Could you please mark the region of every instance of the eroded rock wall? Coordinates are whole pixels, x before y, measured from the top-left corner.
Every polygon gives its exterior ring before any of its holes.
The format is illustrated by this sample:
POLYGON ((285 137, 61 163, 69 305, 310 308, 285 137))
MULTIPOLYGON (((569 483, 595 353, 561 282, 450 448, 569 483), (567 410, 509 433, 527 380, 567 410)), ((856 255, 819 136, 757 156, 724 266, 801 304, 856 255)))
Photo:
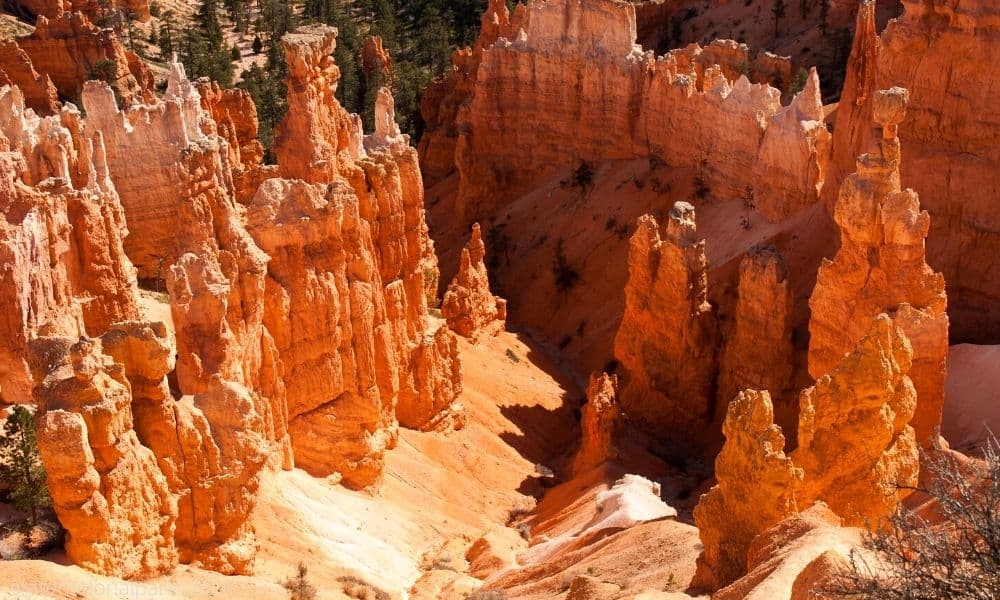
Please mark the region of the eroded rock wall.
POLYGON ((7 218, 0 221, 0 250, 3 254, 0 291, 4 298, 5 316, 0 323, 0 390, 6 403, 30 403, 33 384, 27 362, 29 340, 39 335, 99 335, 113 322, 138 318, 134 270, 124 253, 122 241, 127 231, 121 204, 107 173, 102 135, 84 131, 78 110, 67 106, 57 115, 41 119, 26 109, 18 88, 0 88, 0 161, 4 166, 0 180, 0 207, 7 218))
POLYGON ((486 26, 475 48, 455 54, 455 68, 444 82, 432 88, 423 113, 428 126, 420 151, 431 182, 447 174, 448 158, 452 158, 460 180, 456 210, 466 223, 487 217, 519 188, 559 166, 575 167, 578 162, 655 157, 676 168, 703 168, 707 184, 721 196, 739 195, 748 184, 760 192, 759 211, 770 220, 781 220, 816 201, 822 185, 829 135, 822 123, 822 108, 815 74, 798 100, 788 107, 781 107, 779 90, 740 79, 728 80, 720 69, 704 68, 691 54, 699 49, 676 51, 659 58, 637 46, 634 8, 630 3, 607 2, 535 1, 519 7, 512 17, 501 3, 493 3, 483 18, 486 26))

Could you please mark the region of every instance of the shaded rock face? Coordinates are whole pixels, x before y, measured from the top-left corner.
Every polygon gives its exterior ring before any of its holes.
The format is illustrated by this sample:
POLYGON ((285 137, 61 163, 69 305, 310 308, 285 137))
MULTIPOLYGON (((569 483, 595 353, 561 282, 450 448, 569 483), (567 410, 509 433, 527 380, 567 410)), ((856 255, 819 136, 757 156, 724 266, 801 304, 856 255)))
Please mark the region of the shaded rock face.
POLYGON ((486 251, 481 235, 480 227, 477 223, 473 225, 470 240, 462 251, 459 270, 443 297, 441 311, 450 329, 462 336, 474 341, 482 334, 495 335, 504 329, 506 318, 506 300, 494 296, 490 291, 488 275, 484 261, 486 251))
POLYGON ((995 176, 1000 162, 1000 119, 996 111, 982 110, 993 102, 989 83, 1000 77, 995 57, 1000 49, 1000 6, 980 0, 950 0, 945 2, 903 0, 904 14, 890 23, 880 38, 871 22, 872 4, 862 5, 844 94, 836 122, 835 161, 843 175, 850 173, 853 157, 869 150, 870 139, 856 133, 867 130, 875 91, 901 85, 911 91, 905 118, 901 122, 899 140, 905 151, 900 164, 901 177, 920 194, 921 205, 932 216, 927 240, 927 260, 947 281, 952 340, 979 343, 995 343, 1000 337, 997 312, 1000 282, 993 272, 994 258, 1000 250, 1000 213, 993 199, 1000 193, 1000 183, 995 176))
POLYGON ((752 391, 741 392, 729 407, 725 427, 726 442, 716 461, 717 485, 701 498, 694 514, 705 549, 698 561, 697 584, 713 589, 730 584, 755 566, 750 542, 767 528, 820 500, 848 525, 875 528, 887 518, 916 483, 919 466, 917 443, 910 423, 917 397, 909 377, 912 353, 909 341, 888 315, 876 316, 872 327, 853 352, 801 394, 798 433, 799 447, 788 456, 783 453, 784 441, 780 428, 773 424, 773 409, 768 395, 752 391))
POLYGON ((715 350, 717 337, 717 324, 707 297, 705 242, 697 239, 694 209, 688 203, 678 202, 671 211, 664 232, 651 215, 642 216, 630 243, 628 283, 625 292, 626 302, 625 313, 615 339, 615 357, 621 366, 620 395, 622 406, 632 419, 666 442, 690 446, 693 442, 711 446, 713 439, 699 439, 695 431, 707 430, 714 417, 715 350))
POLYGON ((582 410, 581 423, 581 443, 573 462, 572 472, 581 473, 618 457, 617 436, 622 424, 621 410, 616 397, 617 389, 617 377, 603 373, 593 373, 590 377, 587 390, 587 401, 582 410))
POLYGON ((0 43, 0 86, 11 85, 18 87, 24 96, 24 104, 38 114, 44 116, 52 115, 59 111, 58 93, 49 76, 38 73, 27 54, 13 41, 0 43))
POLYGON ((155 84, 152 74, 139 57, 127 49, 110 29, 103 29, 93 24, 82 12, 66 12, 49 18, 41 17, 37 20, 35 29, 30 35, 17 38, 16 43, 30 59, 35 69, 49 77, 60 95, 66 98, 78 98, 86 80, 94 78, 90 70, 101 61, 113 61, 116 70, 111 84, 121 102, 126 105, 134 102, 152 99, 155 84))
POLYGON ((724 335, 725 340, 720 360, 718 395, 719 406, 724 406, 742 389, 766 390, 778 396, 789 387, 793 372, 793 355, 791 319, 792 303, 787 280, 787 267, 784 257, 773 248, 753 248, 740 262, 738 292, 734 327, 724 335))
POLYGON ((768 220, 781 220, 816 201, 822 185, 829 135, 821 121, 823 116, 816 75, 792 104, 782 108, 778 90, 740 78, 730 81, 719 68, 704 68, 693 58, 701 49, 693 48, 672 52, 659 59, 635 45, 636 30, 634 6, 610 0, 587 3, 534 0, 510 14, 502 2, 492 2, 483 18, 484 28, 475 48, 455 54, 455 67, 446 80, 431 88, 422 106, 427 128, 420 149, 429 184, 455 170, 460 175, 456 213, 467 223, 486 218, 518 190, 552 169, 593 161, 655 157, 676 168, 702 168, 707 184, 721 195, 737 197, 748 184, 760 192, 759 210, 768 220))
POLYGON ((858 158, 856 173, 844 180, 833 216, 840 229, 841 244, 836 255, 820 267, 815 289, 811 298, 809 371, 816 378, 829 371, 866 333, 865 323, 879 313, 890 312, 913 346, 913 366, 909 373, 916 388, 919 407, 912 423, 921 444, 929 448, 937 438, 943 406, 949 322, 944 278, 925 263, 924 240, 931 227, 928 212, 920 210, 920 201, 915 192, 901 189, 900 178, 901 153, 897 127, 905 121, 909 92, 900 88, 872 92, 869 102, 876 127, 867 136, 875 140, 875 150, 858 158))
POLYGON ((83 338, 74 343, 70 338, 40 338, 32 344, 35 357, 38 434, 39 450, 47 472, 49 489, 57 515, 67 531, 65 546, 67 554, 74 562, 96 572, 122 578, 149 577, 171 571, 179 559, 173 541, 177 517, 177 504, 151 450, 141 444, 134 429, 130 406, 133 396, 123 368, 101 355, 100 341, 83 338))
POLYGON ((714 589, 726 586, 747 572, 747 555, 751 542, 759 533, 797 512, 795 490, 803 475, 802 469, 795 467, 784 451, 785 440, 780 427, 774 424, 774 411, 769 393, 749 390, 739 393, 730 404, 723 428, 726 442, 716 460, 716 477, 719 483, 702 497, 693 514, 705 549, 699 557, 694 585, 714 589))
POLYGON ((102 333, 112 322, 137 319, 139 314, 135 293, 135 273, 124 252, 122 241, 127 231, 122 206, 107 173, 102 135, 84 131, 78 110, 68 106, 57 115, 40 119, 26 109, 18 88, 0 88, 0 210, 7 217, 0 221, 0 295, 6 311, 0 322, 0 394, 7 403, 30 403, 33 384, 27 362, 29 340, 39 335, 75 336, 102 333))

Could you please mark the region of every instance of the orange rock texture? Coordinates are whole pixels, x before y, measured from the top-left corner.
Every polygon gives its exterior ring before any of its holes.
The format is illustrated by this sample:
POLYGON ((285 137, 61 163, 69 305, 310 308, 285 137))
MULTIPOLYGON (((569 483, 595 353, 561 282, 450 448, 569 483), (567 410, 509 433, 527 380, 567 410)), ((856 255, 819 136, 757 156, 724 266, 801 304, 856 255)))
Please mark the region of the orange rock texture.
POLYGON ((718 406, 725 406, 741 389, 768 390, 777 396, 790 386, 793 370, 794 350, 792 344, 791 313, 793 304, 788 285, 787 265, 782 255, 773 248, 752 248, 740 262, 738 292, 733 329, 724 334, 724 343, 719 361, 718 406))
POLYGON ((918 452, 911 421, 917 397, 908 375, 913 351, 901 329, 882 313, 854 351, 800 395, 799 445, 788 457, 783 453, 784 441, 780 428, 773 424, 773 409, 768 395, 753 391, 741 392, 730 405, 724 428, 726 442, 716 461, 717 485, 701 498, 694 514, 704 546, 695 582, 712 589, 731 584, 747 572, 751 541, 768 527, 821 500, 848 525, 875 528, 889 516, 916 483, 919 467, 918 452))
POLYGON ((835 256, 820 267, 816 286, 811 299, 809 369, 814 378, 830 371, 866 332, 870 319, 882 312, 890 312, 913 346, 913 365, 910 375, 916 388, 919 405, 913 425, 922 444, 929 447, 937 437, 944 400, 945 363, 948 347, 948 320, 944 278, 925 263, 924 241, 931 227, 928 212, 920 210, 920 201, 913 190, 901 190, 900 171, 901 151, 897 128, 904 120, 909 92, 901 87, 874 92, 868 103, 873 109, 872 118, 881 134, 873 151, 858 158, 856 173, 845 179, 833 214, 841 233, 840 248, 835 256))
POLYGON ((993 343, 1000 335, 997 307, 1000 296, 1000 282, 993 272, 994 258, 1000 250, 1000 214, 994 201, 1000 185, 995 177, 1000 161, 1000 117, 990 107, 993 101, 986 83, 1000 78, 1000 67, 994 57, 1000 52, 1000 5, 980 0, 953 0, 943 3, 926 0, 903 0, 903 16, 891 22, 879 38, 872 22, 872 3, 862 5, 844 93, 837 116, 834 160, 844 175, 850 173, 853 157, 869 150, 870 140, 856 134, 860 131, 868 132, 874 91, 899 86, 911 90, 907 110, 898 131, 903 152, 900 167, 902 179, 920 194, 921 204, 932 217, 927 242, 927 260, 947 281, 953 339, 977 343, 993 343))
POLYGON ((99 17, 110 10, 118 9, 129 12, 134 19, 144 22, 150 19, 149 0, 111 0, 104 2, 97 0, 22 0, 15 5, 31 16, 43 16, 49 18, 56 18, 66 12, 82 12, 92 19, 99 17))
POLYGON ((580 446, 574 458, 572 469, 574 473, 582 473, 617 457, 617 437, 622 426, 622 414, 617 399, 617 377, 603 373, 596 373, 591 374, 587 390, 587 401, 582 410, 581 423, 581 439, 580 446))
POLYGON ((257 546, 251 521, 263 470, 299 464, 314 474, 334 475, 353 488, 379 483, 385 450, 395 443, 397 426, 443 430, 464 425, 456 335, 427 311, 438 282, 437 262, 423 215, 423 192, 417 154, 395 124, 392 94, 381 89, 376 105, 376 131, 364 137, 357 115, 348 115, 333 98, 337 70, 329 68, 336 30, 324 28, 288 36, 289 89, 313 91, 296 96, 280 131, 316 141, 314 145, 287 144, 278 153, 287 165, 310 165, 308 181, 275 178, 284 167, 262 167, 254 105, 245 93, 189 83, 180 64, 172 64, 164 99, 121 109, 110 85, 88 81, 82 93, 86 117, 70 105, 42 119, 27 110, 17 87, 0 88, 0 201, 7 217, 0 232, 6 259, 0 276, 11 312, 0 327, 0 389, 6 402, 38 402, 43 454, 59 516, 68 532, 70 558, 91 570, 114 576, 142 578, 170 571, 180 561, 227 574, 251 574, 257 546), (167 289, 173 326, 140 322, 133 257, 145 281, 167 289), (35 339, 37 358, 28 372, 28 346, 35 339), (342 134, 350 143, 327 155, 342 134))
POLYGON ((474 341, 482 334, 495 335, 504 329, 506 317, 506 300, 493 296, 490 290, 488 275, 484 261, 486 251, 481 235, 480 227, 477 223, 473 225, 470 240, 462 250, 459 270, 443 297, 441 311, 450 329, 461 335, 474 341))
POLYGON ((918 454, 913 428, 909 424, 917 404, 917 395, 909 376, 913 352, 901 326, 897 327, 887 315, 879 315, 870 331, 855 350, 800 396, 799 446, 792 454, 793 461, 804 470, 804 481, 797 493, 798 502, 808 506, 815 500, 822 500, 849 525, 875 527, 892 512, 916 482, 919 467, 918 454))
POLYGON ((91 70, 98 62, 108 60, 113 62, 116 69, 112 82, 112 86, 121 102, 126 104, 151 98, 154 87, 153 75, 134 52, 128 51, 111 29, 103 29, 92 23, 82 12, 65 12, 49 18, 39 16, 35 29, 30 35, 17 38, 16 43, 27 54, 35 68, 49 77, 60 95, 69 98, 79 98, 84 81, 93 78, 91 70))
POLYGON ((38 386, 35 391, 38 413, 38 447, 47 470, 48 484, 54 507, 61 523, 67 530, 65 546, 67 554, 75 563, 97 572, 121 578, 147 577, 171 571, 177 561, 177 551, 172 542, 177 518, 177 504, 152 452, 140 443, 133 426, 131 410, 132 394, 123 369, 101 353, 99 339, 39 338, 32 342, 38 386))
POLYGON ((0 206, 6 218, 0 221, 0 253, 3 257, 0 273, 0 291, 6 311, 0 325, 0 393, 6 403, 30 403, 33 385, 27 362, 29 341, 37 335, 75 336, 102 333, 113 322, 138 318, 134 270, 124 254, 122 240, 127 232, 123 210, 109 177, 101 135, 85 132, 79 112, 67 107, 57 115, 40 119, 27 111, 18 88, 0 88, 0 194, 0 206))
POLYGON ((722 196, 739 196, 748 184, 760 192, 758 209, 768 220, 781 220, 816 201, 822 185, 829 135, 822 123, 823 114, 815 76, 791 106, 782 107, 778 90, 741 79, 729 80, 720 68, 701 69, 689 48, 659 58, 637 46, 634 5, 607 0, 586 3, 535 0, 519 6, 511 16, 503 2, 492 2, 483 18, 484 28, 474 48, 455 55, 455 67, 444 81, 431 88, 423 104, 427 130, 419 148, 430 183, 456 170, 460 177, 456 211, 466 224, 488 216, 521 187, 560 166, 575 166, 580 162, 654 156, 675 168, 702 168, 707 185, 722 196))
POLYGON ((716 373, 715 351, 717 338, 717 323, 707 297, 705 242, 697 237, 694 207, 684 202, 677 202, 668 216, 664 231, 651 215, 642 216, 630 241, 628 282, 625 292, 626 302, 625 313, 615 339, 615 357, 621 366, 620 399, 623 407, 633 420, 661 439, 688 447, 699 442, 712 444, 710 428, 704 427, 714 419, 713 387, 716 373))
POLYGON ((785 440, 780 427, 774 424, 774 409, 768 392, 748 390, 740 393, 730 404, 723 428, 726 442, 716 460, 716 477, 719 483, 703 496, 693 514, 705 549, 699 557, 695 585, 716 589, 728 585, 747 572, 747 553, 751 543, 758 534, 797 512, 795 490, 803 475, 802 469, 795 467, 784 451, 785 440))
POLYGON ((40 115, 47 116, 59 111, 58 93, 49 77, 38 73, 27 54, 13 41, 0 43, 0 85, 11 85, 19 87, 24 97, 25 105, 40 115))

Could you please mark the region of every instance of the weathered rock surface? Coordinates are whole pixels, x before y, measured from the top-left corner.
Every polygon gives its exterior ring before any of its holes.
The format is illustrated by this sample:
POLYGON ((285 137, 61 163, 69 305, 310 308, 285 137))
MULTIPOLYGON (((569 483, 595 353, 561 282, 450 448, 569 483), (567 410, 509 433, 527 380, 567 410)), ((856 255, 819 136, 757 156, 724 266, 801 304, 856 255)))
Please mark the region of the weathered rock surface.
POLYGON ((76 342, 68 338, 40 338, 32 344, 38 411, 38 446, 47 471, 49 488, 57 515, 67 531, 65 548, 71 560, 91 570, 107 575, 125 578, 148 577, 171 571, 178 559, 173 539, 177 516, 177 505, 151 451, 140 443, 134 429, 130 406, 133 396, 123 368, 101 355, 100 341, 83 338, 76 342))
POLYGON ((770 396, 767 391, 742 391, 730 404, 723 428, 726 442, 716 460, 716 477, 719 483, 703 496, 693 514, 704 548, 699 558, 694 584, 714 590, 729 585, 747 572, 747 554, 751 543, 758 534, 797 512, 795 490, 803 475, 802 469, 794 466, 784 451, 785 440, 780 428, 774 424, 774 411, 770 396))
POLYGON ((684 444, 689 454, 692 444, 714 445, 714 434, 707 426, 715 418, 713 388, 716 372, 715 351, 717 336, 717 324, 707 297, 705 242, 697 238, 694 207, 680 201, 671 210, 664 232, 651 215, 642 216, 630 242, 628 283, 625 292, 626 302, 625 313, 615 339, 615 357, 621 365, 619 392, 620 403, 631 419, 667 443, 684 444))
POLYGON ((7 85, 17 86, 24 96, 25 105, 34 110, 38 114, 44 116, 52 115, 59 111, 58 93, 48 75, 38 73, 27 54, 13 41, 0 43, 0 86, 7 85))
POLYGON ((132 52, 127 50, 111 29, 102 29, 91 22, 82 12, 67 12, 48 18, 39 16, 34 32, 27 36, 17 38, 16 43, 27 55, 37 71, 49 77, 57 90, 63 97, 76 99, 80 96, 85 81, 93 77, 92 68, 101 61, 112 61, 116 69, 111 84, 121 102, 126 105, 139 101, 152 99, 154 88, 153 76, 146 65, 132 52))
POLYGON ((815 202, 822 185, 829 135, 822 123, 822 109, 816 77, 791 106, 782 107, 778 90, 740 78, 729 80, 720 69, 699 67, 690 50, 657 57, 637 46, 634 5, 607 0, 585 3, 535 0, 509 14, 503 2, 492 2, 483 18, 484 27, 475 48, 455 54, 455 67, 446 80, 432 87, 423 103, 427 131, 421 142, 422 161, 431 183, 456 170, 460 179, 456 213, 466 224, 488 216, 521 187, 556 168, 598 161, 654 156, 675 168, 703 169, 707 185, 721 197, 737 197, 748 184, 760 192, 759 212, 771 221, 780 220, 815 202))
POLYGON ((754 248, 740 263, 740 274, 734 326, 724 336, 725 340, 720 358, 718 393, 718 406, 725 406, 740 390, 749 389, 767 391, 778 397, 789 387, 793 372, 794 350, 792 344, 791 315, 793 304, 788 285, 787 265, 783 256, 772 248, 754 248))
POLYGON ((123 251, 122 240, 127 231, 121 204, 109 179, 101 134, 83 131, 78 110, 67 107, 57 115, 40 119, 27 111, 18 88, 0 88, 0 207, 6 218, 0 221, 0 264, 0 290, 6 317, 0 321, 0 390, 6 403, 30 403, 33 384, 27 362, 29 340, 39 335, 75 336, 102 333, 111 322, 138 319, 134 271, 123 251))
POLYGON ((901 329, 885 314, 877 316, 871 330, 854 351, 801 395, 798 447, 792 454, 793 461, 804 470, 804 479, 796 496, 803 506, 821 499, 850 525, 875 527, 891 513, 915 484, 919 468, 918 453, 913 429, 909 424, 917 404, 916 391, 908 376, 913 354, 910 344, 901 329))
POLYGON ((591 375, 587 390, 587 403, 582 407, 581 426, 581 443, 573 462, 572 472, 581 473, 618 457, 617 440, 622 424, 621 410, 616 397, 617 389, 617 376, 596 372, 591 375))
MULTIPOLYGON (((929 213, 920 210, 920 201, 913 190, 900 190, 900 140, 897 136, 897 126, 904 121, 909 93, 901 88, 873 92, 868 102, 872 109, 872 118, 881 133, 876 150, 858 158, 856 173, 844 180, 834 213, 841 235, 840 247, 834 258, 821 266, 810 304, 812 314, 810 326, 809 371, 815 378, 829 371, 867 332, 871 318, 883 312, 891 313, 913 346, 913 364, 910 375, 916 388, 918 407, 913 424, 918 440, 928 448, 937 438, 944 400, 945 366, 948 344, 948 320, 944 278, 925 263, 924 240, 930 228, 929 213)), ((868 136, 877 140, 877 131, 868 136)))
POLYGON ((1000 162, 1000 116, 989 108, 994 103, 989 83, 1000 77, 1000 67, 994 58, 1000 50, 1000 5, 980 0, 952 0, 943 3, 926 0, 903 0, 904 14, 890 23, 880 38, 871 22, 872 5, 863 3, 843 97, 836 121, 835 160, 844 175, 851 172, 851 159, 869 149, 869 140, 855 132, 868 130, 874 91, 900 85, 911 92, 899 136, 904 151, 900 166, 901 177, 916 191, 931 218, 927 244, 927 262, 942 273, 947 283, 952 340, 977 343, 995 343, 1000 337, 997 308, 1000 297, 1000 281, 994 274, 994 258, 1000 250, 1000 214, 993 199, 1000 193, 1000 183, 995 176, 1000 162))
POLYGON ((482 334, 495 335, 504 329, 506 317, 506 300, 493 296, 490 290, 488 275, 484 261, 485 253, 485 246, 482 240, 479 223, 473 225, 470 240, 462 251, 459 270, 444 296, 441 305, 441 311, 450 329, 461 335, 474 341, 482 334))
POLYGON ((134 19, 144 22, 150 19, 149 0, 111 0, 104 2, 97 0, 21 0, 14 6, 24 12, 18 16, 42 16, 50 18, 57 18, 65 12, 82 12, 92 19, 96 19, 110 10, 118 9, 129 12, 134 19))

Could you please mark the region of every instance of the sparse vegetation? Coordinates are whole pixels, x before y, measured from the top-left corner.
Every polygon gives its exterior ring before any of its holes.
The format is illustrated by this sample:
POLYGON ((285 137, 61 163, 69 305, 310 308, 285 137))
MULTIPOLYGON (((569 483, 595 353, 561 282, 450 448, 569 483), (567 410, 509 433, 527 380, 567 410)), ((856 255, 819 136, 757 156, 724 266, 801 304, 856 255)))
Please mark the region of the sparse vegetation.
POLYGON ((477 590, 467 596, 467 600, 507 600, 508 596, 504 590, 477 590))
POLYGON ((102 81, 108 84, 112 84, 118 79, 118 66, 116 61, 107 58, 96 61, 89 69, 87 75, 88 80, 102 81))
POLYGON ((556 287, 559 292, 564 293, 569 291, 579 283, 580 279, 580 275, 569 263, 563 247, 563 240, 561 237, 556 244, 552 268, 556 287))
POLYGON ((390 600, 391 596, 386 592, 363 580, 354 576, 340 576, 337 580, 341 585, 343 593, 347 596, 359 600, 390 600))
POLYGON ((805 68, 799 68, 801 69, 797 72, 789 89, 789 97, 794 98, 794 96, 804 90, 808 81, 809 73, 805 68))
POLYGON ((25 406, 18 405, 13 407, 4 424, 4 435, 0 440, 0 479, 9 490, 7 499, 15 509, 29 513, 31 525, 37 525, 39 509, 51 506, 51 500, 48 490, 45 471, 38 449, 36 428, 33 414, 25 406))
POLYGON ((514 351, 508 348, 505 353, 508 359, 515 363, 519 363, 520 359, 519 358, 514 351))
POLYGON ((308 570, 304 563, 300 562, 297 567, 297 574, 293 577, 286 579, 282 585, 289 593, 290 600, 314 600, 317 596, 317 590, 307 579, 308 570))
POLYGON ((829 592, 836 597, 859 598, 878 600, 929 600, 941 598, 959 598, 973 600, 995 600, 1000 589, 1000 444, 992 437, 984 451, 984 460, 980 462, 961 460, 939 449, 924 457, 931 483, 925 491, 936 501, 940 522, 932 522, 917 513, 902 507, 880 529, 864 538, 867 554, 852 552, 849 568, 836 578, 829 592))
POLYGON ((741 226, 744 230, 748 230, 752 229, 751 214, 756 208, 755 197, 755 191, 753 187, 749 185, 747 185, 744 191, 743 203, 744 213, 741 217, 741 226))
POLYGON ((774 17, 775 31, 775 37, 777 37, 779 33, 779 28, 780 22, 786 15, 786 5, 784 0, 775 0, 772 6, 771 11, 774 17))

